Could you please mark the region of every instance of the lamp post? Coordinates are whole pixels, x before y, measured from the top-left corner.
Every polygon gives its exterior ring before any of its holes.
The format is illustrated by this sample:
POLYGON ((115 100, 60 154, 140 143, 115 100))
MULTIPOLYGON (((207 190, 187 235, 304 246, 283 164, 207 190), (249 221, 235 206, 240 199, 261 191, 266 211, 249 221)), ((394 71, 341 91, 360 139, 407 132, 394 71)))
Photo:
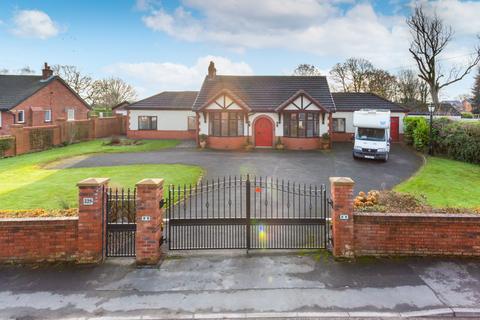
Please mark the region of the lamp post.
POLYGON ((430 129, 429 148, 429 155, 432 156, 433 154, 433 118, 433 114, 435 110, 435 106, 432 104, 428 106, 428 109, 430 117, 430 129))

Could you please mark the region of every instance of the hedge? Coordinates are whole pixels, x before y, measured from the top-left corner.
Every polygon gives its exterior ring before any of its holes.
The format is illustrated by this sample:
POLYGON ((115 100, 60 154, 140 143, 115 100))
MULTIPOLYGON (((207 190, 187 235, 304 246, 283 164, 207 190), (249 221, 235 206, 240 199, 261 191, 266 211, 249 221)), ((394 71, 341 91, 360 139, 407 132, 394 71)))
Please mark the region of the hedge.
MULTIPOLYGON (((455 121, 444 118, 433 119, 433 147, 435 155, 442 155, 457 160, 474 163, 480 163, 480 122, 471 122, 455 121)), ((430 132, 429 127, 429 122, 424 117, 409 117, 404 119, 404 135, 406 143, 413 146, 420 151, 425 151, 428 149, 430 132)))

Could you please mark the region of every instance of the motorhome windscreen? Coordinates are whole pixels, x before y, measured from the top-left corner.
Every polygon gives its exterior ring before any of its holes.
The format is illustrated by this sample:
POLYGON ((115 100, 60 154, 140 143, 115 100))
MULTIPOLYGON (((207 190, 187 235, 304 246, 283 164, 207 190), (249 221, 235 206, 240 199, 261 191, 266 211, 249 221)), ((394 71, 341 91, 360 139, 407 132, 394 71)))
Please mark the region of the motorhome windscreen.
POLYGON ((358 128, 357 132, 357 136, 356 139, 360 140, 377 141, 384 141, 385 139, 385 129, 371 128, 358 128))

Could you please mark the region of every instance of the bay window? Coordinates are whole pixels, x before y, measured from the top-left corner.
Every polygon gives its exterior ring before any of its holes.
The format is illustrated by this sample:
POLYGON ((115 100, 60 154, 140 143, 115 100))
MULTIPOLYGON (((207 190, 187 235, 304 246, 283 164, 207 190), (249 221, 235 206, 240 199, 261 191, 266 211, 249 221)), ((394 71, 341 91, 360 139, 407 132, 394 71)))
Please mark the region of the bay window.
POLYGON ((243 113, 239 112, 229 112, 213 112, 209 113, 209 135, 214 136, 230 137, 235 136, 244 136, 244 118, 243 113))
POLYGON ((283 117, 284 117, 284 137, 319 137, 319 113, 309 112, 293 112, 291 113, 285 113, 283 117))

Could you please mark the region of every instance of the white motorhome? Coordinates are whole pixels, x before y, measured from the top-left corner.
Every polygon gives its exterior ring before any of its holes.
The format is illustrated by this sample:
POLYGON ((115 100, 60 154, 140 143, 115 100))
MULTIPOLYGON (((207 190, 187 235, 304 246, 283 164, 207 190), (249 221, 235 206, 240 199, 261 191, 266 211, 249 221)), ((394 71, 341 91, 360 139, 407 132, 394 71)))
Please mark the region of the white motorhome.
POLYGON ((390 111, 370 110, 364 109, 359 111, 355 111, 353 115, 353 124, 355 128, 355 134, 353 154, 353 158, 379 159, 387 161, 389 157, 390 145, 390 111))

